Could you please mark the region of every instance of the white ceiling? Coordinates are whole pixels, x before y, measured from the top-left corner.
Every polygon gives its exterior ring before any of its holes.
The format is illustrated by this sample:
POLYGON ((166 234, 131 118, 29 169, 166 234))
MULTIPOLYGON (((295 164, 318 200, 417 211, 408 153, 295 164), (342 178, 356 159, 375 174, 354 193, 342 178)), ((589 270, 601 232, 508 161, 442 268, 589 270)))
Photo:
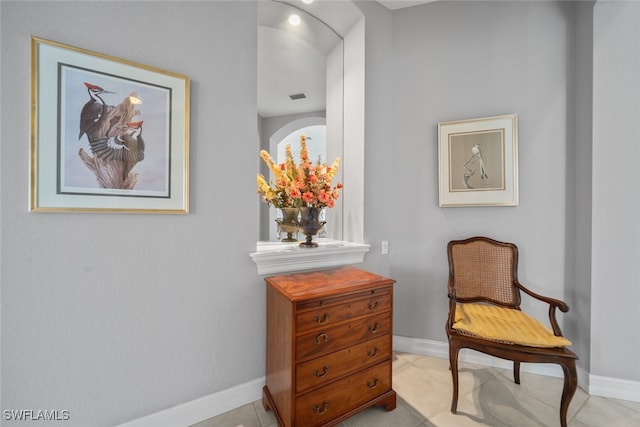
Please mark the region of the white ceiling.
POLYGON ((394 10, 413 6, 433 2, 437 0, 376 0, 381 4, 389 9, 394 10))

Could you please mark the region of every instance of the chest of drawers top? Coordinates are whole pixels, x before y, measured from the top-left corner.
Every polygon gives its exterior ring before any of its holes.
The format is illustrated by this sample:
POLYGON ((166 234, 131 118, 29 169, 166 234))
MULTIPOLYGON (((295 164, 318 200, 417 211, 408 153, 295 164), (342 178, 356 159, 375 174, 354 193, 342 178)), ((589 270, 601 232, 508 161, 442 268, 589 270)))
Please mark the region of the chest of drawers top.
POLYGON ((303 302, 309 300, 314 300, 339 294, 345 296, 365 290, 377 287, 381 287, 394 284, 394 280, 352 267, 343 267, 332 269, 269 277, 265 279, 268 284, 276 289, 291 302, 303 302))

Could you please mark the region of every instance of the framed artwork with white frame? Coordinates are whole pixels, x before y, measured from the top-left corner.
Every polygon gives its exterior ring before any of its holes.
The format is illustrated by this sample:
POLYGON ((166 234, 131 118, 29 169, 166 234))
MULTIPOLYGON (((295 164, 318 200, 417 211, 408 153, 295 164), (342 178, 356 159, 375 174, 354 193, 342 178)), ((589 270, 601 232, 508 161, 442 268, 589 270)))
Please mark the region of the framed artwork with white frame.
POLYGON ((439 199, 439 207, 486 206, 518 206, 517 114, 490 117, 442 122, 438 124, 439 199))

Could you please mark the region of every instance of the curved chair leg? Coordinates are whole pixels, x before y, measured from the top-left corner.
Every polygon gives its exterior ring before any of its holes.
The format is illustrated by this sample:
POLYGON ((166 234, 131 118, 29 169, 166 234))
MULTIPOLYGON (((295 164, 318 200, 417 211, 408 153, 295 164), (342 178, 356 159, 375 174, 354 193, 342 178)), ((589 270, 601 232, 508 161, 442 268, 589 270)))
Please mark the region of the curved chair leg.
POLYGON ((520 361, 514 361, 513 363, 513 367, 514 381, 516 384, 520 384, 520 361))
POLYGON ((561 364, 564 374, 564 385, 561 399, 560 412, 560 419, 561 427, 567 427, 567 418, 568 408, 577 388, 577 374, 576 370, 575 359, 570 359, 561 364))
POLYGON ((457 411, 458 393, 458 362, 459 346, 451 340, 449 343, 449 348, 450 368, 452 376, 453 390, 451 409, 451 411, 454 415, 457 411))

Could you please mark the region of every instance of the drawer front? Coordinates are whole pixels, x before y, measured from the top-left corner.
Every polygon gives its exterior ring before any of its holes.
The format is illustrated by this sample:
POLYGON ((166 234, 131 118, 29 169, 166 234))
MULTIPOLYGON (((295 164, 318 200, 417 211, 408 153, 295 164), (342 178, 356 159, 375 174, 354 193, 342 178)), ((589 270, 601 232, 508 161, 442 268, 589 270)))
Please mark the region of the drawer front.
POLYGON ((305 306, 318 307, 307 310, 299 310, 296 319, 296 327, 298 332, 329 326, 348 319, 379 312, 390 310, 392 305, 392 300, 391 293, 387 288, 382 291, 370 292, 357 295, 348 299, 339 299, 324 301, 318 301, 314 303, 306 303, 305 306))
POLYGON ((377 337, 391 332, 391 312, 386 312, 371 316, 357 319, 337 325, 333 327, 329 327, 300 335, 296 339, 296 360, 301 361, 306 358, 314 356, 320 356, 341 349, 348 347, 361 341, 377 337))
POLYGON ((387 361, 321 388, 297 398, 295 404, 295 426, 311 427, 321 425, 386 392, 391 389, 391 362, 387 361))
POLYGON ((334 380, 385 360, 390 360, 391 354, 391 337, 387 334, 351 347, 346 348, 312 360, 298 364, 296 368, 296 392, 300 393, 313 387, 320 386, 334 380))

